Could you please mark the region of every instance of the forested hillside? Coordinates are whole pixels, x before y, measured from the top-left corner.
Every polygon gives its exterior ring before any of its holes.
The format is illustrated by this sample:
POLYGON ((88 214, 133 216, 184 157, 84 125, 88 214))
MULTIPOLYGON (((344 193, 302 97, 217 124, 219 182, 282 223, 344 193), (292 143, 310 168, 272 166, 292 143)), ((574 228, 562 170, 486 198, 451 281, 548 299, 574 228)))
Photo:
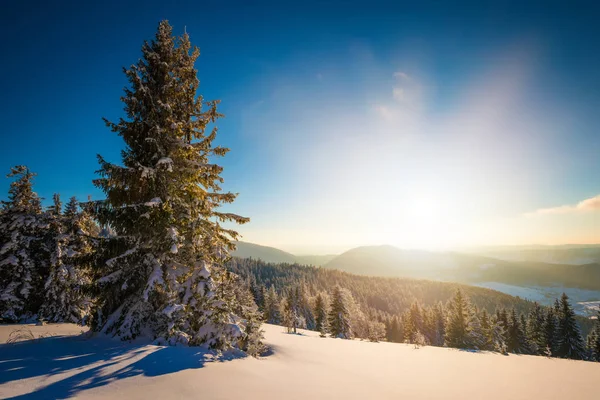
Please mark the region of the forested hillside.
POLYGON ((246 281, 267 321, 286 325, 291 330, 302 327, 327 333, 327 323, 336 325, 329 333, 334 336, 345 337, 352 336, 370 339, 454 347, 483 349, 527 354, 552 355, 570 358, 591 358, 593 343, 600 343, 594 321, 575 316, 567 295, 557 300, 554 307, 543 307, 536 303, 488 289, 455 283, 405 278, 370 277, 349 274, 341 271, 295 264, 274 264, 252 259, 232 258, 227 267, 246 281), (573 355, 560 343, 575 343, 573 355), (331 320, 338 315, 343 316, 342 322, 331 320), (460 327, 457 333, 452 330, 453 324, 460 327), (583 342, 588 337, 588 350, 583 342))
POLYGON ((447 280, 468 283, 492 281, 517 285, 559 285, 600 291, 600 264, 569 265, 531 261, 507 261, 480 255, 449 252, 437 252, 405 250, 390 246, 365 246, 349 250, 327 263, 324 267, 362 275, 377 276, 424 278, 428 279, 447 280))

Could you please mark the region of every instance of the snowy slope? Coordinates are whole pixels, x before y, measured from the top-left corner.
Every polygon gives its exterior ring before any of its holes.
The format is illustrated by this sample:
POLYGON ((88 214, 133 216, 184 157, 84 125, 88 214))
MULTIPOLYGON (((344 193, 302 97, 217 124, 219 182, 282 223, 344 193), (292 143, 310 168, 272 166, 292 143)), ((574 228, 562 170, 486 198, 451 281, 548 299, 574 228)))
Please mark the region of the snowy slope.
MULTIPOLYGON (((427 347, 416 349, 411 345, 323 339, 311 332, 303 332, 303 336, 286 334, 280 326, 265 325, 266 339, 273 349, 273 354, 261 359, 234 359, 213 362, 208 355, 192 348, 180 348, 125 344, 108 340, 73 337, 52 338, 0 346, 0 398, 34 399, 75 397, 90 399, 110 398, 143 399, 151 398, 172 399, 191 398, 214 399, 399 399, 542 399, 596 398, 600 363, 552 359, 540 357, 474 353, 450 349, 427 347)), ((35 333, 77 331, 77 326, 66 329, 50 325, 46 327, 36 327, 35 333)), ((14 327, 0 325, 0 335, 5 338, 14 327)))

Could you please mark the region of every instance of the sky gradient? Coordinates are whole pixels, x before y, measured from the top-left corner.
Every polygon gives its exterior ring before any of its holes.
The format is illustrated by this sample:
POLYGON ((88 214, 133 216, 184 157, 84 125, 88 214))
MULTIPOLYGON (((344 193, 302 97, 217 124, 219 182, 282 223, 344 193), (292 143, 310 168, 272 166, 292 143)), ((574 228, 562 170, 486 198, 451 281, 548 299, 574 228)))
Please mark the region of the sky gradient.
MULTIPOLYGON (((168 18, 178 35, 186 29, 202 53, 197 64, 201 93, 208 99, 222 99, 219 143, 232 149, 223 161, 225 188, 241 194, 230 210, 251 218, 251 223, 239 228, 244 240, 300 253, 335 253, 357 245, 390 244, 412 249, 502 244, 600 243, 600 54, 598 47, 600 9, 592 2, 530 2, 462 3, 340 2, 332 1, 291 5, 263 2, 195 1, 83 4, 78 2, 32 3, 11 1, 4 7, 0 20, 4 59, 0 64, 2 136, 0 170, 7 174, 11 165, 26 164, 37 173, 36 191, 48 200, 55 191, 68 196, 102 198, 91 182, 98 167, 96 153, 118 163, 122 140, 103 125, 102 116, 114 120, 123 115, 120 97, 126 81, 121 68, 137 61, 143 39, 151 39, 160 20, 168 18)), ((3 179, 0 186, 3 199, 10 181, 3 179)))

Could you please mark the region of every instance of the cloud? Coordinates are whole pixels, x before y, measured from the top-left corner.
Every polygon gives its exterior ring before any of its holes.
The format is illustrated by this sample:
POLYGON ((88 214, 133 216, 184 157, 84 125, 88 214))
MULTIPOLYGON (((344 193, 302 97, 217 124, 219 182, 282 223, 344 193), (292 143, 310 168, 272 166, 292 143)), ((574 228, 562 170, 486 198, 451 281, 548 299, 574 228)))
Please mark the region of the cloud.
POLYGON ((406 80, 410 80, 410 77, 405 73, 401 71, 397 71, 392 75, 396 78, 406 80))
POLYGON ((400 101, 404 100, 405 98, 405 90, 399 87, 394 87, 393 90, 393 96, 395 100, 400 101))
POLYGON ((380 116, 386 120, 390 120, 394 117, 394 113, 389 107, 381 105, 378 105, 374 107, 374 109, 380 116))
POLYGON ((533 212, 525 214, 527 216, 552 215, 561 214, 569 214, 585 212, 594 211, 600 210, 600 194, 590 198, 586 199, 580 202, 575 205, 566 205, 549 208, 539 209, 533 212))

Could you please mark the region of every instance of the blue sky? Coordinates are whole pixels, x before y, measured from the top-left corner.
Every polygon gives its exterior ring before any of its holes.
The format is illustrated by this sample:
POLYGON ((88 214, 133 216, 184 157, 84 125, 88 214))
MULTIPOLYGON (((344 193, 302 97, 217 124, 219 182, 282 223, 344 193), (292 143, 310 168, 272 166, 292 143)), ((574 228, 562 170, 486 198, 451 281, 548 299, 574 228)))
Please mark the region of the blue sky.
MULTIPOLYGON (((139 59, 141 42, 152 37, 160 19, 168 19, 178 34, 185 28, 201 51, 198 67, 202 94, 208 99, 222 99, 219 142, 233 150, 224 160, 226 188, 241 193, 232 210, 251 218, 251 224, 240 228, 243 239, 300 253, 338 252, 355 245, 389 243, 404 247, 447 247, 484 244, 600 242, 600 178, 600 54, 598 47, 600 9, 591 2, 529 2, 459 3, 346 2, 234 2, 230 1, 110 2, 95 4, 72 2, 28 4, 16 2, 4 7, 0 22, 3 41, 1 111, 3 125, 0 170, 7 172, 13 164, 26 164, 37 173, 36 190, 48 200, 55 191, 70 196, 102 198, 91 182, 97 168, 96 153, 118 162, 122 141, 103 126, 102 116, 114 120, 123 114, 119 99, 126 81, 121 69, 139 59)), ((0 190, 5 194, 9 181, 4 179, 0 190)))

